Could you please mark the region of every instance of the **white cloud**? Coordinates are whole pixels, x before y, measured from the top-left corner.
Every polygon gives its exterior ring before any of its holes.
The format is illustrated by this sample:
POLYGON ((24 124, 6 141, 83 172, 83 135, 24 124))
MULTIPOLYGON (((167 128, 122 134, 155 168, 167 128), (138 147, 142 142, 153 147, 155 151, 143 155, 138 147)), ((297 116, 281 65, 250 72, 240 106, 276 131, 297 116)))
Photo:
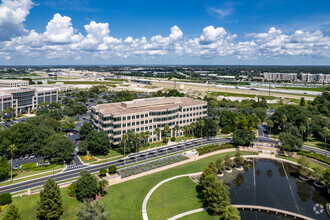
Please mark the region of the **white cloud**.
POLYGON ((46 31, 43 33, 38 33, 34 30, 26 31, 25 35, 19 36, 0 42, 0 59, 8 59, 20 56, 29 57, 37 57, 44 56, 51 59, 64 58, 68 60, 75 60, 95 58, 100 59, 109 59, 115 57, 127 58, 132 57, 138 57, 143 59, 147 57, 168 56, 174 55, 179 56, 191 56, 196 57, 209 58, 225 56, 233 56, 239 59, 256 59, 262 56, 315 56, 330 57, 330 36, 324 36, 321 31, 309 32, 298 30, 291 34, 285 34, 280 30, 273 27, 269 29, 267 33, 255 33, 247 34, 249 40, 245 41, 237 41, 237 34, 231 34, 222 27, 207 26, 201 32, 199 37, 191 38, 185 37, 179 27, 175 25, 170 28, 170 32, 168 36, 156 35, 148 39, 146 37, 136 38, 129 36, 122 39, 111 36, 110 32, 109 23, 99 23, 92 21, 88 24, 84 26, 86 32, 85 36, 73 28, 70 17, 55 14, 46 26, 46 31))
POLYGON ((9 39, 14 36, 19 36, 27 32, 25 28, 23 23, 29 13, 29 10, 32 8, 33 4, 31 0, 2 0, 2 4, 0 6, 0 41, 10 40, 9 39))
POLYGON ((72 43, 81 39, 82 39, 82 35, 76 35, 75 36, 73 26, 72 28, 71 18, 66 16, 62 16, 58 13, 56 14, 55 14, 52 20, 48 22, 47 27, 46 25, 46 30, 43 34, 43 40, 48 43, 51 44, 67 44, 72 43))

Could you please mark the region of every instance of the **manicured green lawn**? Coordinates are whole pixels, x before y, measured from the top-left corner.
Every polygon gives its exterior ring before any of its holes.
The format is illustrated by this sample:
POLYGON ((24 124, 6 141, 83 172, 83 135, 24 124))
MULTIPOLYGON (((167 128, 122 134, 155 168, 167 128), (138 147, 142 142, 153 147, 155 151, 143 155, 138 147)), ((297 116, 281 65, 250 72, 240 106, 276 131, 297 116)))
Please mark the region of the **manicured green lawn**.
POLYGON ((293 90, 299 90, 310 91, 314 91, 321 92, 327 88, 328 87, 319 87, 315 88, 303 87, 276 87, 276 89, 280 89, 293 90))
MULTIPOLYGON (((203 171, 211 161, 215 162, 219 158, 224 159, 227 153, 223 153, 205 158, 200 160, 169 169, 161 172, 150 175, 126 182, 112 186, 110 188, 107 195, 99 201, 106 205, 106 210, 111 213, 111 219, 125 220, 128 219, 142 219, 142 203, 146 195, 150 190, 154 186, 161 181, 170 177, 182 174, 198 172, 203 171)), ((18 207, 23 219, 36 219, 37 202, 39 199, 39 193, 38 195, 18 197, 13 198, 13 203, 18 207)), ((62 219, 76 219, 77 208, 78 204, 77 200, 66 197, 67 188, 61 190, 63 199, 64 213, 62 219)), ((233 157, 237 152, 232 152, 228 154, 233 157)), ((253 154, 249 152, 242 152, 242 155, 253 154)), ((195 199, 191 204, 193 205, 198 204, 195 199)), ((184 204, 190 205, 186 199, 184 204)), ((0 215, 0 220, 2 220, 4 215, 0 215)), ((171 195, 175 197, 174 191, 171 195)), ((173 213, 174 215, 180 213, 173 213)), ((178 180, 183 182, 184 180, 178 180)), ((188 188, 184 190, 190 190, 188 188)))
POLYGON ((26 163, 28 164, 23 164, 20 169, 22 170, 27 169, 35 168, 37 165, 37 163, 26 163))
POLYGON ((103 156, 104 155, 98 156, 95 157, 102 159, 106 159, 117 156, 118 156, 122 155, 116 151, 112 150, 110 150, 108 154, 103 156))
MULTIPOLYGON (((18 197, 13 198, 13 203, 19 210, 21 216, 23 220, 27 220, 36 219, 37 207, 37 203, 40 199, 40 195, 38 193, 37 195, 18 197)), ((67 189, 66 189, 61 190, 61 191, 63 202, 64 213, 61 219, 76 219, 78 202, 76 199, 72 199, 68 197, 67 196, 67 189)), ((4 217, 6 210, 0 217, 1 220, 5 220, 4 217)))
MULTIPOLYGON (((163 180, 177 175, 190 173, 199 172, 205 169, 211 161, 215 162, 219 158, 224 159, 227 153, 223 153, 205 158, 197 161, 182 165, 174 168, 150 175, 126 182, 117 185, 111 186, 107 196, 101 200, 105 205, 108 210, 110 210, 112 219, 142 219, 142 212, 141 212, 143 200, 152 187, 153 187, 158 183, 163 180)), ((228 154, 233 157, 237 152, 232 152, 228 154)), ((242 155, 249 154, 253 154, 251 153, 242 152, 242 155)))
POLYGON ((305 141, 304 144, 309 146, 319 148, 324 150, 326 146, 327 151, 328 150, 330 149, 330 144, 325 144, 325 142, 322 142, 317 140, 313 137, 311 137, 310 136, 309 141, 305 141))
MULTIPOLYGON (((276 157, 287 160, 298 163, 298 158, 293 157, 289 157, 277 155, 276 157)), ((311 162, 311 168, 318 167, 324 168, 321 166, 311 162)))
POLYGON ((152 195, 148 202, 147 210, 148 212, 148 217, 151 219, 167 219, 176 215, 180 213, 199 208, 203 207, 201 200, 197 196, 198 194, 196 190, 197 184, 190 179, 190 177, 180 177, 182 178, 175 179, 165 183, 156 190, 152 195))

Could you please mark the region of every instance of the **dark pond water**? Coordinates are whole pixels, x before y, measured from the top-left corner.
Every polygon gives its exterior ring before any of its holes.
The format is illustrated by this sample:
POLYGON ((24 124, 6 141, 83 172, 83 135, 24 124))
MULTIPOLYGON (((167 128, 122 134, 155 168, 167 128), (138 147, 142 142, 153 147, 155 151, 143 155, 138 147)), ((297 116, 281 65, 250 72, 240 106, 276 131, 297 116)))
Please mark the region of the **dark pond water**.
MULTIPOLYGON (((245 172, 239 172, 235 171, 231 174, 227 174, 222 178, 230 187, 230 196, 232 204, 244 204, 266 206, 285 210, 301 214, 316 219, 329 219, 326 209, 326 204, 330 202, 330 197, 325 188, 321 189, 316 187, 310 182, 305 182, 299 179, 297 175, 296 169, 293 165, 286 163, 282 163, 277 161, 261 159, 257 159, 255 162, 255 168, 254 170, 252 162, 249 167, 245 168, 245 172), (323 212, 319 209, 320 214, 316 214, 313 207, 317 204, 320 204, 324 207, 323 212)), ((249 211, 242 211, 241 214, 242 219, 288 219, 285 217, 272 214, 249 211)))

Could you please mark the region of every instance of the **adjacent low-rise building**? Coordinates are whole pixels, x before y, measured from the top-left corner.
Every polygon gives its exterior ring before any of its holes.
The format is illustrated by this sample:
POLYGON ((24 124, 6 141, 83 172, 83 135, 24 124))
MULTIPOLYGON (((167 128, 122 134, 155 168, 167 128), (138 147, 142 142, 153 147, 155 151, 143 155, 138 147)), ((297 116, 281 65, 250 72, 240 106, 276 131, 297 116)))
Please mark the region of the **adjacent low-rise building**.
POLYGON ((9 107, 11 107, 16 110, 12 114, 25 113, 29 113, 33 110, 36 110, 39 104, 45 102, 51 103, 58 102, 58 89, 50 88, 30 88, 32 89, 24 88, 4 88, 0 90, 0 113, 4 111, 9 107))
POLYGON ((262 74, 265 80, 274 81, 296 81, 297 79, 297 73, 269 73, 267 72, 262 74))
POLYGON ((106 131, 112 144, 117 146, 120 142, 123 134, 127 133, 128 131, 132 131, 136 133, 149 131, 151 135, 147 141, 151 142, 158 140, 158 136, 155 132, 155 130, 158 126, 162 131, 165 125, 167 125, 171 128, 171 136, 178 135, 183 135, 182 130, 184 126, 197 121, 198 119, 207 115, 207 102, 185 97, 169 97, 167 98, 162 97, 156 98, 138 99, 131 101, 97 105, 91 109, 91 120, 95 129, 106 131), (179 125, 180 130, 176 135, 174 129, 175 125, 179 125))
POLYGON ((330 81, 330 75, 328 74, 316 74, 306 73, 302 73, 302 82, 312 82, 325 83, 329 83, 330 81))
POLYGON ((1 79, 0 82, 0 88, 25 88, 29 86, 29 81, 27 80, 23 80, 1 79))

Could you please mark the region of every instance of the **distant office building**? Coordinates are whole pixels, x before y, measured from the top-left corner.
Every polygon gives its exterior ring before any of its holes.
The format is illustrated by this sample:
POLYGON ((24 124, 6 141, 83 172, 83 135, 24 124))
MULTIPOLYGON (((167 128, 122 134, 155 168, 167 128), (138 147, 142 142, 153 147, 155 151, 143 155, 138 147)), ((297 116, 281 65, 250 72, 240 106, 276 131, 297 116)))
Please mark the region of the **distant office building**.
POLYGON ((207 102, 184 97, 170 97, 166 98, 160 97, 162 98, 156 98, 138 99, 131 101, 97 105, 98 106, 92 107, 91 118, 93 125, 96 129, 106 131, 112 144, 117 145, 120 143, 122 135, 130 131, 137 133, 141 132, 150 131, 151 135, 148 141, 150 142, 158 140, 158 136, 155 132, 155 128, 158 127, 162 130, 165 125, 169 125, 171 129, 171 136, 174 136, 174 129, 175 125, 180 125, 180 130, 177 135, 183 135, 182 130, 184 125, 187 125, 198 120, 198 119, 207 115, 207 102))
POLYGON ((58 89, 50 88, 35 88, 31 89, 13 88, 9 88, 5 89, 0 89, 0 112, 4 111, 9 107, 15 108, 15 114, 22 113, 29 113, 33 110, 37 109, 38 104, 45 102, 51 103, 58 102, 58 89))
POLYGON ((314 82, 325 83, 329 83, 330 81, 330 75, 328 74, 318 74, 302 73, 302 81, 305 82, 314 82))
POLYGON ((269 73, 265 72, 267 73, 263 73, 263 76, 265 80, 274 81, 296 81, 297 79, 297 73, 269 73))
POLYGON ((0 82, 0 88, 24 88, 28 87, 29 83, 29 81, 25 80, 19 80, 5 79, 1 79, 0 82))

